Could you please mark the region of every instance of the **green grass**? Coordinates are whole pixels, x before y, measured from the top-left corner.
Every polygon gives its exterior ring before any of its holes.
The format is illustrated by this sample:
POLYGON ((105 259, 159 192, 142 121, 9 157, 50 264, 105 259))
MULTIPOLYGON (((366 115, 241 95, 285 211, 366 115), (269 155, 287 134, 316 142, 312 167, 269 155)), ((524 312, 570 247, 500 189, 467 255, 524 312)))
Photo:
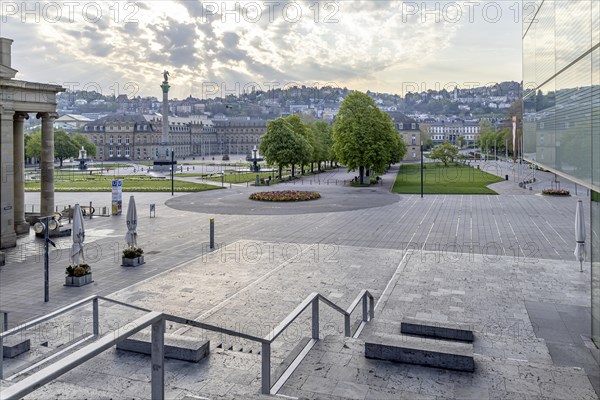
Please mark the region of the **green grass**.
MULTIPOLYGON (((55 180, 55 192, 108 192, 112 191, 111 184, 112 177, 97 177, 88 177, 85 179, 80 179, 65 181, 55 180)), ((160 179, 144 176, 128 176, 123 178, 123 192, 171 192, 171 183, 170 179, 160 179)), ((220 189, 218 186, 174 180, 174 191, 179 192, 197 192, 215 189, 220 189)), ((25 182, 25 191, 35 192, 40 191, 40 181, 25 182)))
MULTIPOLYGON (((424 172, 424 194, 498 194, 485 186, 493 183, 502 181, 502 178, 474 168, 460 164, 444 166, 443 163, 427 163, 424 172)), ((394 193, 410 194, 420 194, 420 164, 401 165, 392 190, 394 193)))
MULTIPOLYGON (((223 179, 224 183, 239 183, 254 182, 257 174, 261 179, 265 179, 270 176, 274 178, 277 174, 276 170, 275 172, 258 172, 260 173, 250 172, 235 173, 225 174, 223 179)), ((221 182, 221 175, 215 175, 206 178, 207 180, 211 180, 217 182, 221 182)))

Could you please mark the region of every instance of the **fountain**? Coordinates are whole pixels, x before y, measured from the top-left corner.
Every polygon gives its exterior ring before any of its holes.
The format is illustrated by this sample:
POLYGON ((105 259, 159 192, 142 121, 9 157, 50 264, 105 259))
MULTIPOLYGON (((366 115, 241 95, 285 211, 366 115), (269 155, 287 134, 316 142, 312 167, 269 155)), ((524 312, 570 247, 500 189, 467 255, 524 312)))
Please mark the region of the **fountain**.
POLYGON ((258 172, 260 171, 260 167, 257 162, 263 161, 263 157, 258 157, 257 153, 258 151, 256 144, 253 148, 252 153, 252 157, 247 160, 250 161, 254 164, 251 167, 251 171, 254 172, 258 172))
POLYGON ((87 165, 87 161, 89 160, 87 157, 87 153, 83 146, 82 146, 80 150, 79 151, 79 157, 74 160, 79 162, 78 170, 86 170, 88 169, 87 165))

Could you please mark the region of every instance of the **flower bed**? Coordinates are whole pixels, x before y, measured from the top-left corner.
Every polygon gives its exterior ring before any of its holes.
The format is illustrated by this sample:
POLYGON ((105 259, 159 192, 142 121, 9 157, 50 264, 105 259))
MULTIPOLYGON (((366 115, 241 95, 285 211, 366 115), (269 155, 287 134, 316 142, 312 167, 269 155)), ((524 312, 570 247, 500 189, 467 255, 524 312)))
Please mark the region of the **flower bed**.
POLYGON ((276 191, 258 192, 252 193, 249 197, 251 200, 281 202, 288 201, 305 201, 318 199, 321 197, 319 193, 315 192, 303 191, 285 190, 287 191, 276 191))
POLYGON ((542 191, 542 194, 546 195, 555 196, 570 196, 570 192, 567 190, 559 190, 547 189, 542 191))

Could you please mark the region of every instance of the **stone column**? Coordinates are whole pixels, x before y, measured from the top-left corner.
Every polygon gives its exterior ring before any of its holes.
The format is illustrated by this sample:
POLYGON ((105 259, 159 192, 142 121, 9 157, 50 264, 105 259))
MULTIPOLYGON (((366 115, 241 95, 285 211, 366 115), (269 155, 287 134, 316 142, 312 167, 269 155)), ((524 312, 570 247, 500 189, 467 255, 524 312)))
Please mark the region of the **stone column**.
POLYGON ((0 189, 0 248, 8 248, 16 246, 16 235, 14 227, 14 189, 13 182, 14 176, 13 139, 13 127, 14 111, 5 109, 0 105, 0 166, 1 170, 0 189))
POLYGON ((29 232, 29 224, 25 221, 24 192, 24 159, 25 155, 24 144, 24 120, 29 118, 28 114, 24 113, 16 113, 14 117, 13 128, 14 141, 13 144, 14 170, 14 216, 15 220, 14 224, 15 230, 17 234, 24 234, 29 232))
POLYGON ((53 113, 38 113, 37 118, 42 118, 42 148, 40 164, 41 176, 41 207, 40 216, 46 216, 51 215, 54 211, 54 142, 53 121, 57 116, 53 113))

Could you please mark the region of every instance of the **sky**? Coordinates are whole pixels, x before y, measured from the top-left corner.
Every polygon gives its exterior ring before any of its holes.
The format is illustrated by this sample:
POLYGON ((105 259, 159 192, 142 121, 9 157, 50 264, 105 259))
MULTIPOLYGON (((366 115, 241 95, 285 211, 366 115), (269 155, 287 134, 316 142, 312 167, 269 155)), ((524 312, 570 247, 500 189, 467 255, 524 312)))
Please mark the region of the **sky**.
POLYGON ((19 71, 15 79, 59 84, 71 89, 99 91, 105 95, 162 96, 160 88, 164 70, 169 70, 170 98, 198 97, 205 98, 241 93, 252 88, 265 90, 297 85, 346 87, 350 89, 400 94, 431 89, 478 86, 512 80, 521 82, 521 36, 523 15, 528 16, 534 3, 515 0, 451 2, 447 1, 388 1, 378 0, 356 1, 297 0, 293 1, 108 1, 0 1, 0 36, 12 39, 12 67, 19 71))

